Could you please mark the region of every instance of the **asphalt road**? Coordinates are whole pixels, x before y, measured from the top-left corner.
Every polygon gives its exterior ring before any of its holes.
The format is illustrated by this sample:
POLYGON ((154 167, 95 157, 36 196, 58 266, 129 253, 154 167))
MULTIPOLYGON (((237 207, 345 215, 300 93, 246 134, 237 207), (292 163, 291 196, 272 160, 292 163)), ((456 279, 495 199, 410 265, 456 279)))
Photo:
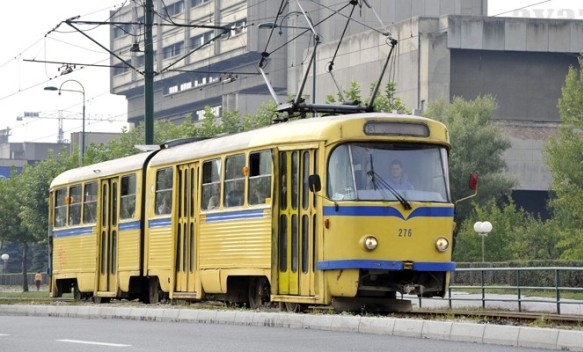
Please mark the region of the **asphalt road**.
POLYGON ((497 352, 544 351, 540 349, 528 349, 515 347, 478 344, 402 337, 329 331, 267 327, 148 321, 131 320, 9 316, 0 316, 0 351, 32 352, 125 351, 155 352, 166 351, 210 351, 215 352, 302 351, 306 352, 375 351, 455 352, 480 351, 497 352))

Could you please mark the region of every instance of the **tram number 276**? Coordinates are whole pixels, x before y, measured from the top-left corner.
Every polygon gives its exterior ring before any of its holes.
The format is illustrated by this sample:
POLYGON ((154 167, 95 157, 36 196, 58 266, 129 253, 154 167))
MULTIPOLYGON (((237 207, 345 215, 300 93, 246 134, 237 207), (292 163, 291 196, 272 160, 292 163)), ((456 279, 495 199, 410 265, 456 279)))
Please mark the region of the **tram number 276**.
POLYGON ((412 237, 412 229, 408 228, 402 228, 398 229, 398 237, 412 237))

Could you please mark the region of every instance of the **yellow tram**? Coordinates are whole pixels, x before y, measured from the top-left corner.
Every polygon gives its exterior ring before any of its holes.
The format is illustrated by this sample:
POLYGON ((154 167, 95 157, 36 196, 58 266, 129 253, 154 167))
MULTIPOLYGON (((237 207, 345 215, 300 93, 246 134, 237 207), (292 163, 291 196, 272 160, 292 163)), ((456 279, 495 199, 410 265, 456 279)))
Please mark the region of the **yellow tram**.
POLYGON ((394 300, 397 293, 410 293, 422 296, 443 296, 446 291, 450 273, 456 268, 452 260, 452 246, 454 206, 450 198, 448 171, 449 136, 444 124, 423 117, 378 113, 362 113, 297 120, 237 134, 188 143, 67 171, 55 178, 50 190, 51 296, 73 289, 78 298, 93 297, 99 300, 117 297, 140 298, 147 302, 157 302, 160 298, 198 300, 212 298, 257 307, 270 302, 280 302, 290 309, 319 304, 348 309, 363 306, 382 306, 394 300))

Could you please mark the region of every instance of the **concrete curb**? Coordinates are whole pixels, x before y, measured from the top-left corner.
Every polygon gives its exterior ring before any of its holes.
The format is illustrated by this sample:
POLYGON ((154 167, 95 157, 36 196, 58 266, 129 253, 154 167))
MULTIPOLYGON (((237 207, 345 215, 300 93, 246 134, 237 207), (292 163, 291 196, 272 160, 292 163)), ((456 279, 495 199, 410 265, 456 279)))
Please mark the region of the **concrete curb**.
POLYGON ((5 315, 116 319, 235 325, 276 327, 302 329, 310 329, 420 338, 490 344, 569 351, 583 351, 583 331, 496 325, 446 321, 437 321, 414 319, 401 319, 386 317, 369 317, 342 315, 321 315, 268 312, 182 309, 157 307, 137 308, 106 306, 66 306, 44 305, 0 305, 0 314, 5 315))

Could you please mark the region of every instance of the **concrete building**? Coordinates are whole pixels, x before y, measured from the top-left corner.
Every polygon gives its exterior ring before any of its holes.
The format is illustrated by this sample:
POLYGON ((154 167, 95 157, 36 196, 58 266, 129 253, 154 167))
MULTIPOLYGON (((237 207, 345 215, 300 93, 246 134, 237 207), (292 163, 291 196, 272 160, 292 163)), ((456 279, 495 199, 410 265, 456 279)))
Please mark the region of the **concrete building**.
MULTIPOLYGON (((395 81, 398 85, 398 95, 408 106, 422 110, 428 102, 438 98, 449 100, 459 96, 469 100, 487 94, 494 96, 498 104, 496 117, 506 135, 510 138, 512 146, 504 155, 508 168, 508 173, 519 181, 512 193, 517 202, 529 209, 544 214, 543 208, 550 188, 551 175, 545 163, 543 151, 545 142, 561 121, 556 107, 569 66, 577 66, 577 55, 583 51, 583 21, 566 20, 510 18, 492 18, 481 16, 444 15, 439 17, 416 17, 395 24, 390 30, 399 41, 394 68, 395 81)), ((335 76, 345 87, 352 81, 359 81, 364 88, 373 77, 359 78, 381 65, 381 57, 389 51, 384 43, 385 37, 373 30, 352 35, 340 51, 351 53, 336 61, 335 76), (359 42, 360 47, 356 51, 354 45, 359 42)), ((318 67, 328 60, 336 49, 335 44, 322 45, 318 67)), ((317 72, 318 87, 323 87, 331 81, 324 72, 317 72)))
MULTIPOLYGON (((71 143, 44 143, 22 142, 9 142, 9 131, 3 130, 0 133, 0 178, 6 178, 10 176, 13 166, 19 174, 25 165, 32 164, 42 160, 48 159, 49 153, 56 155, 63 152, 68 153, 79 152, 79 144, 81 132, 76 132, 71 134, 71 143)), ((111 140, 120 137, 119 133, 86 132, 85 137, 86 147, 92 144, 105 144, 111 140)))
MULTIPOLYGON (((359 83, 363 92, 378 76, 389 50, 384 32, 388 30, 399 43, 396 48, 395 59, 385 80, 391 79, 397 82, 397 95, 411 108, 423 110, 430 101, 439 98, 450 100, 457 96, 470 99, 491 93, 498 101, 497 120, 513 145, 505 155, 509 173, 519 181, 513 195, 523 204, 536 203, 534 211, 541 211, 550 188, 551 176, 544 162, 543 151, 544 143, 560 122, 556 106, 569 65, 577 66, 577 55, 583 51, 583 21, 543 19, 487 17, 487 0, 370 0, 375 12, 365 6, 357 9, 355 19, 338 49, 333 72, 341 86, 348 87, 353 80, 359 83), (384 29, 378 18, 389 26, 384 29)), ((313 38, 305 34, 281 49, 275 50, 305 31, 307 24, 295 2, 290 2, 280 18, 269 47, 261 48, 269 32, 258 28, 259 23, 273 21, 277 11, 276 7, 265 9, 261 0, 237 1, 185 0, 183 10, 173 20, 194 23, 205 17, 209 23, 230 24, 236 31, 238 21, 243 21, 247 27, 231 38, 221 38, 177 64, 181 72, 163 72, 156 80, 156 118, 178 118, 189 112, 195 112, 206 104, 222 109, 250 111, 256 102, 271 100, 260 77, 252 75, 239 75, 234 83, 223 83, 225 75, 217 72, 231 70, 252 71, 262 51, 270 52, 273 59, 266 71, 276 92, 283 95, 296 93, 307 65, 313 38), (202 85, 195 80, 181 88, 182 79, 199 75, 204 69, 220 77, 208 78, 202 85), (244 99, 251 93, 254 99, 244 99)), ((318 47, 315 80, 311 73, 303 93, 321 103, 328 94, 335 94, 334 84, 328 72, 328 65, 336 51, 346 20, 344 16, 335 16, 315 27, 323 43, 318 47)), ((112 75, 112 93, 127 95, 130 120, 137 123, 143 119, 143 81, 137 72, 120 73, 112 75)), ((159 72, 168 61, 160 54, 177 43, 191 49, 193 40, 203 30, 157 27, 157 68, 159 72)), ((337 0, 324 0, 317 3, 301 2, 313 23, 319 23, 349 3, 337 0)), ((112 33, 112 48, 128 55, 132 42, 130 38, 116 36, 112 33)), ((135 18, 136 9, 126 9, 126 19, 135 18)))
MULTIPOLYGON (((121 133, 101 132, 85 132, 85 150, 92 144, 99 145, 104 145, 112 140, 120 137, 121 133)), ((72 153, 76 151, 79 151, 79 147, 81 138, 81 132, 74 132, 70 134, 71 142, 69 152, 72 153)))
MULTIPOLYGON (((239 111, 243 114, 255 112, 265 100, 268 89, 255 67, 263 50, 261 46, 266 40, 265 33, 248 21, 252 19, 265 18, 274 10, 266 6, 252 6, 253 1, 229 0, 188 0, 168 1, 154 0, 155 11, 154 42, 156 79, 154 85, 155 117, 181 121, 188 113, 201 120, 204 107, 210 105, 219 116, 223 108, 239 111), (177 27, 171 23, 185 23, 188 27, 177 27), (212 28, 204 26, 220 26, 227 30, 212 28)), ((143 38, 131 34, 142 31, 130 25, 112 27, 110 48, 125 60, 132 63, 138 70, 132 70, 116 58, 112 58, 111 93, 125 95, 128 102, 128 121, 136 124, 144 120, 144 84, 142 72, 144 68, 143 38)), ((286 72, 283 68, 285 50, 269 59, 275 69, 270 76, 275 85, 285 87, 286 72)), ((126 6, 114 16, 113 21, 143 22, 143 7, 126 6)))

